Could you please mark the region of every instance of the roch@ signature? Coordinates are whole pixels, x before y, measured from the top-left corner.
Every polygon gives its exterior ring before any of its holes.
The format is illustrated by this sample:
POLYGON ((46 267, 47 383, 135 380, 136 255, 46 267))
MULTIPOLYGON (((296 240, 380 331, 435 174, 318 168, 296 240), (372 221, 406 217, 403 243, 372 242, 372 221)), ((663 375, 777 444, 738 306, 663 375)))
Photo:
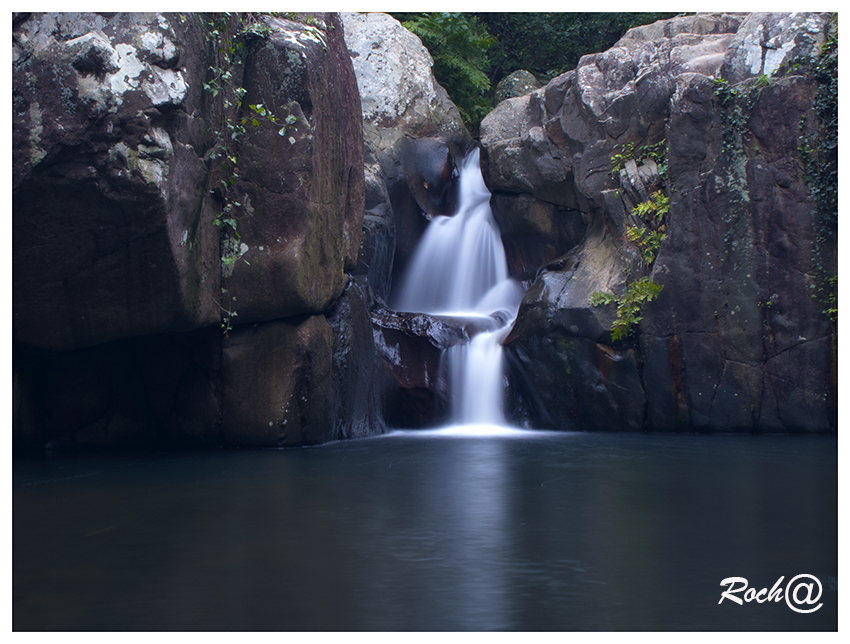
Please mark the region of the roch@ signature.
POLYGON ((722 592, 718 604, 722 603, 725 598, 740 605, 754 601, 758 603, 779 602, 784 598, 789 608, 799 613, 811 613, 817 611, 823 604, 818 602, 822 594, 822 585, 818 578, 809 574, 799 574, 794 577, 785 585, 784 590, 781 586, 784 576, 779 577, 770 590, 766 588, 757 591, 755 587, 748 587, 748 579, 741 577, 729 577, 722 580, 719 585, 730 587, 722 592), (817 589, 813 597, 816 585, 817 589), (742 597, 737 594, 743 593, 742 597))

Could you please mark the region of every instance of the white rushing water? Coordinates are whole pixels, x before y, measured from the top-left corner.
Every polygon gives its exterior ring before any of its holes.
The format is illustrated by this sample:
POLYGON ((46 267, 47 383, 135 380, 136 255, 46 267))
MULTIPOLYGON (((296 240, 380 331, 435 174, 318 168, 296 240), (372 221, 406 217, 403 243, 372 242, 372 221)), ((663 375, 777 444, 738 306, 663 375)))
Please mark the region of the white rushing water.
POLYGON ((445 357, 448 371, 453 423, 505 425, 503 407, 504 379, 501 345, 513 325, 523 293, 521 285, 509 277, 506 258, 499 231, 489 206, 490 195, 480 171, 477 147, 460 163, 458 209, 453 217, 438 216, 433 219, 423 236, 409 266, 394 308, 398 310, 456 317, 479 317, 492 319, 492 330, 477 333, 468 344, 451 347, 445 357))

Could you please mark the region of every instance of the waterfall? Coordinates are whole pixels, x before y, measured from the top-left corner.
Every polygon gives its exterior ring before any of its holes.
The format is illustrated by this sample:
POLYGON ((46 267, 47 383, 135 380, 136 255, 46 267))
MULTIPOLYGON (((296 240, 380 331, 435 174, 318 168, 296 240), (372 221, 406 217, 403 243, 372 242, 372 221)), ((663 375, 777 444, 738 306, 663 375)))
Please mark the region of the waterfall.
POLYGON ((450 347, 444 357, 448 375, 452 422, 465 424, 505 425, 503 408, 504 372, 502 361, 502 343, 512 327, 523 293, 522 285, 509 277, 506 258, 499 231, 489 206, 490 194, 483 180, 479 164, 479 152, 476 148, 459 163, 459 194, 457 211, 453 217, 436 216, 425 231, 405 276, 393 308, 397 310, 467 318, 474 317, 492 320, 488 330, 477 333, 467 344, 450 347))

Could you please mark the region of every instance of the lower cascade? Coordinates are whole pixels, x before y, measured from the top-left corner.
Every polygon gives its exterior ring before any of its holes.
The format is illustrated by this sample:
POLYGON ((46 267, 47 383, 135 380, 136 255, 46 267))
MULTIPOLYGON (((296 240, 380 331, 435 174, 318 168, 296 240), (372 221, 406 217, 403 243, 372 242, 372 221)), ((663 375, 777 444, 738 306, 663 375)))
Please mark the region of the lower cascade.
POLYGON ((485 329, 474 335, 467 344, 451 346, 445 353, 443 361, 448 379, 452 423, 505 425, 503 408, 504 376, 502 361, 502 343, 512 328, 524 291, 521 285, 509 276, 506 258, 499 231, 489 206, 491 194, 484 183, 479 164, 479 152, 476 147, 459 164, 459 193, 457 211, 453 217, 435 216, 425 231, 405 276, 394 306, 395 310, 464 318, 478 318, 489 321, 485 329))

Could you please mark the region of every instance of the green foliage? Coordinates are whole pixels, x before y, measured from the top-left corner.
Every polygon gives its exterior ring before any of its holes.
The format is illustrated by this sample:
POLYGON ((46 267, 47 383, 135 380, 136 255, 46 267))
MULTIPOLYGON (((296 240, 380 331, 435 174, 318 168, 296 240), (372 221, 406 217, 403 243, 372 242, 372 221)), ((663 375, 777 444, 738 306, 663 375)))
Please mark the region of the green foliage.
POLYGON ((727 224, 724 240, 728 256, 738 239, 745 234, 746 225, 741 215, 745 212, 749 197, 747 176, 746 172, 747 154, 744 147, 744 136, 748 119, 741 106, 745 104, 750 111, 761 89, 753 90, 744 84, 732 88, 725 79, 715 79, 714 84, 714 93, 719 109, 721 123, 722 151, 725 156, 725 177, 723 177, 728 193, 728 206, 722 220, 727 224))
POLYGON ((637 245, 643 262, 647 266, 651 266, 654 262, 656 258, 661 244, 666 237, 663 225, 660 230, 653 230, 645 226, 629 226, 626 231, 626 235, 628 240, 637 245))
POLYGON ((636 160, 637 156, 634 142, 628 142, 628 143, 616 146, 611 156, 611 162, 614 164, 610 173, 612 177, 616 177, 620 171, 624 169, 627 162, 632 160, 636 160))
POLYGON ((429 51, 434 61, 433 74, 449 94, 456 105, 467 127, 472 128, 492 109, 490 94, 491 84, 486 71, 489 64, 488 50, 495 41, 480 22, 468 13, 441 13, 416 14, 413 18, 403 22, 403 26, 418 36, 429 51))
POLYGON ((655 283, 648 277, 644 277, 629 284, 624 295, 618 297, 611 293, 595 292, 590 295, 589 301, 592 306, 597 306, 609 304, 617 304, 617 316, 612 325, 612 340, 617 341, 626 338, 637 324, 643 319, 640 313, 644 303, 655 300, 664 286, 655 283))
POLYGON ((714 94, 721 108, 720 112, 723 140, 723 151, 731 156, 740 156, 744 155, 742 137, 742 132, 746 124, 746 120, 738 100, 742 89, 731 87, 726 79, 714 79, 714 94))
POLYGON ((307 13, 289 12, 282 12, 278 15, 294 22, 299 22, 310 26, 317 27, 322 24, 313 16, 307 13))
POLYGON ((640 203, 633 209, 632 213, 641 219, 645 225, 631 226, 627 227, 626 233, 627 239, 637 246, 646 267, 651 267, 657 256, 661 244, 666 237, 666 227, 664 220, 669 210, 669 200, 662 190, 658 190, 650 195, 648 200, 640 203))
MULTIPOLYGON (((645 267, 651 267, 656 257, 661 244, 666 237, 664 219, 669 210, 669 200, 663 190, 658 190, 650 194, 647 201, 636 204, 631 213, 640 220, 642 224, 627 226, 625 235, 628 240, 637 246, 645 267)), ((655 144, 636 147, 635 143, 631 142, 615 147, 611 159, 613 166, 611 174, 616 177, 629 161, 653 160, 659 168, 659 175, 663 183, 666 179, 667 151, 666 141, 661 141, 655 144)))
POLYGON ((669 200, 662 190, 658 190, 649 195, 648 200, 640 203, 634 208, 633 213, 646 220, 649 219, 658 221, 663 219, 669 211, 669 200))
POLYGON ((825 285, 821 287, 821 291, 826 291, 823 300, 826 308, 822 312, 829 317, 832 322, 837 322, 838 312, 838 308, 837 296, 838 290, 837 285, 839 276, 835 275, 825 280, 825 285))
POLYGON ((603 305, 619 303, 619 298, 612 293, 608 293, 597 291, 590 294, 589 299, 589 303, 594 307, 603 305))
POLYGON ((770 83, 771 77, 765 74, 764 74, 755 79, 751 82, 751 86, 755 88, 762 88, 767 87, 770 83))
MULTIPOLYGON (((667 154, 667 141, 661 141, 654 144, 637 147, 633 141, 616 147, 610 159, 613 165, 611 173, 615 178, 629 161, 641 162, 650 159, 656 163, 662 183, 662 189, 656 190, 648 196, 647 200, 637 204, 630 213, 639 223, 626 226, 625 238, 637 248, 643 268, 650 269, 655 261, 662 243, 666 237, 665 219, 670 207, 668 198, 663 189, 663 185, 666 180, 667 154)), ((590 295, 589 301, 592 306, 615 304, 617 308, 617 316, 612 325, 612 341, 625 339, 642 318, 639 314, 644 303, 654 299, 663 287, 646 276, 636 280, 628 282, 625 293, 619 297, 611 293, 595 292, 590 295)), ((631 281, 631 267, 627 267, 626 274, 631 281)))
POLYGON ((726 79, 720 78, 716 78, 713 82, 715 96, 717 97, 721 106, 725 107, 735 100, 738 93, 737 90, 731 87, 726 79))

